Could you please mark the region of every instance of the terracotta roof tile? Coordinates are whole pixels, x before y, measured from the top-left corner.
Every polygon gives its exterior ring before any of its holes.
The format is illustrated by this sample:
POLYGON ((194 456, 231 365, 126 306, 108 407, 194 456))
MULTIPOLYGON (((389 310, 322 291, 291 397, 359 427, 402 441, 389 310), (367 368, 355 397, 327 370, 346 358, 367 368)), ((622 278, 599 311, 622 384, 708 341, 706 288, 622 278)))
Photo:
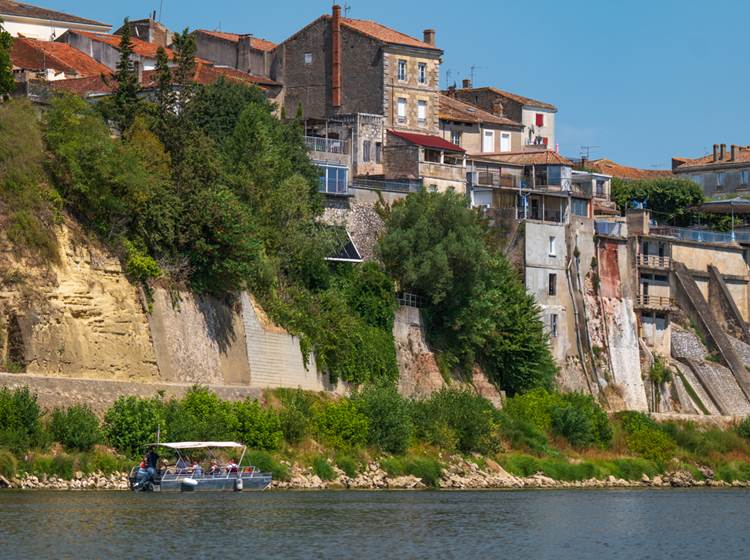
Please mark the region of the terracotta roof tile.
MULTIPOLYGON (((207 63, 199 62, 196 67, 196 72, 194 76, 194 81, 199 84, 208 85, 213 83, 222 77, 228 80, 265 87, 274 86, 280 86, 279 83, 267 78, 246 73, 229 67, 217 66, 207 63)), ((142 82, 143 87, 155 87, 156 83, 155 79, 156 71, 154 70, 144 71, 142 82)))
POLYGON ((713 154, 694 159, 673 157, 673 168, 679 170, 690 168, 721 166, 741 165, 745 166, 750 164, 750 146, 737 146, 734 160, 730 160, 731 150, 731 146, 726 149, 725 159, 714 161, 713 154))
POLYGON ((538 151, 514 152, 509 152, 498 154, 487 155, 486 158, 495 161, 518 165, 563 165, 572 167, 573 163, 569 160, 555 151, 549 150, 542 150, 538 151))
MULTIPOLYGON (((442 51, 434 46, 373 21, 345 18, 341 18, 342 25, 375 39, 388 44, 401 45, 437 51, 442 51)), ((329 20, 331 16, 326 15, 325 18, 329 20)))
POLYGON ((480 88, 465 88, 457 90, 458 91, 466 92, 483 91, 490 91, 499 95, 515 101, 520 104, 554 111, 558 111, 554 105, 499 89, 494 87, 482 87, 480 88))
POLYGON ((65 79, 48 82, 48 85, 53 91, 69 93, 81 96, 85 96, 93 94, 104 94, 111 93, 114 89, 114 82, 105 83, 101 76, 91 76, 89 77, 65 79))
POLYGON ((75 23, 106 27, 112 27, 108 24, 89 19, 43 8, 11 0, 0 0, 0 15, 8 15, 42 19, 59 22, 75 23))
POLYGON ((507 118, 495 115, 479 108, 446 95, 439 94, 439 119, 449 121, 475 123, 481 123, 509 126, 519 128, 523 128, 522 124, 507 118))
POLYGON ((457 152, 465 152, 465 150, 459 146, 448 141, 438 136, 418 134, 393 130, 388 130, 388 133, 416 145, 428 148, 457 152))
MULTIPOLYGON (((231 42, 237 43, 243 35, 225 32, 201 29, 196 31, 196 32, 200 33, 231 42)), ((269 52, 278 46, 274 43, 265 39, 254 37, 251 37, 251 47, 260 51, 269 52)))
POLYGON ((65 43, 45 41, 20 37, 14 39, 11 54, 11 60, 14 67, 25 70, 34 71, 41 71, 47 69, 51 69, 60 73, 75 74, 79 77, 96 76, 103 74, 109 74, 109 68, 75 48, 65 43))
MULTIPOLYGON (((158 45, 132 37, 131 40, 133 47, 133 52, 139 56, 151 59, 155 59, 157 55, 158 45)), ((119 35, 99 33, 95 33, 76 30, 74 33, 87 37, 95 41, 107 44, 119 50, 121 39, 119 35)), ((174 55, 173 52, 168 48, 164 50, 171 59, 174 55)))
POLYGON ((633 180, 652 179, 672 175, 671 170, 649 170, 626 166, 617 163, 608 159, 600 159, 587 161, 585 166, 597 172, 628 180, 633 180))

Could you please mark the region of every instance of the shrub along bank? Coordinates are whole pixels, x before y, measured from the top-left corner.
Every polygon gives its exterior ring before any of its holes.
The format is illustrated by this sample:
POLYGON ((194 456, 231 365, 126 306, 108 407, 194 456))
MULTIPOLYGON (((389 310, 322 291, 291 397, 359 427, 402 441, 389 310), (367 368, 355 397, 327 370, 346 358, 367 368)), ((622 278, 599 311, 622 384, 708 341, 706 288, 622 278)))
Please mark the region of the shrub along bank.
POLYGON ((703 429, 692 423, 657 423, 644 413, 626 412, 608 417, 590 396, 563 394, 540 389, 508 399, 503 410, 494 409, 488 401, 466 390, 445 389, 422 401, 402 398, 392 385, 372 385, 347 398, 287 389, 268 390, 262 403, 255 401, 227 402, 202 387, 194 387, 183 399, 120 397, 106 413, 102 422, 84 405, 43 413, 29 389, 0 389, 0 474, 8 479, 21 472, 71 478, 76 471, 109 473, 128 469, 160 431, 161 440, 237 440, 249 445, 248 460, 280 481, 290 478, 290 463, 307 466, 324 481, 336 478, 335 466, 353 478, 376 459, 389 476, 412 475, 435 487, 446 465, 459 454, 481 465, 492 459, 513 475, 525 477, 540 473, 562 482, 612 476, 630 481, 675 470, 687 470, 698 480, 711 470, 719 481, 750 480, 750 419, 729 430, 703 429))

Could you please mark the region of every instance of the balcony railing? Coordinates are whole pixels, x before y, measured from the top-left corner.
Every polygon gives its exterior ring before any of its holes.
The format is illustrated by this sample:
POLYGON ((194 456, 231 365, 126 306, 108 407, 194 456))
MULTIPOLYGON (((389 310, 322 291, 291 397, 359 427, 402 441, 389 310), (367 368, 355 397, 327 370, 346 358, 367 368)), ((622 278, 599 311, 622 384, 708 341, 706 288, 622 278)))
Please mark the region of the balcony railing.
POLYGON ((347 154, 347 149, 346 143, 344 140, 310 136, 305 136, 305 142, 308 150, 319 152, 339 154, 347 154))
POLYGON ((377 179, 354 178, 352 186, 355 188, 362 188, 372 190, 376 190, 392 192, 404 192, 402 193, 416 192, 423 187, 422 181, 401 181, 377 179))
POLYGON ((637 254, 637 260, 638 266, 647 268, 666 269, 671 269, 671 258, 667 256, 637 254))
POLYGON ((650 233, 656 235, 662 235, 676 238, 680 240, 707 243, 730 244, 734 242, 750 242, 750 232, 744 231, 732 233, 730 232, 716 232, 704 230, 698 230, 683 228, 663 226, 651 226, 650 233))
POLYGON ((660 310, 669 310, 676 307, 676 302, 672 297, 643 294, 639 294, 637 297, 637 306, 641 308, 660 310))
POLYGON ((488 171, 474 171, 472 176, 474 181, 474 186, 491 187, 498 187, 519 188, 521 185, 521 177, 514 175, 504 174, 488 171))
POLYGON ((419 308, 424 306, 424 302, 422 297, 412 293, 406 292, 398 292, 397 295, 397 301, 399 305, 406 306, 415 307, 419 308))
POLYGON ((618 222, 606 221, 600 220, 602 221, 595 221, 595 230, 596 234, 600 235, 604 235, 616 237, 625 237, 624 233, 625 229, 625 224, 618 222))

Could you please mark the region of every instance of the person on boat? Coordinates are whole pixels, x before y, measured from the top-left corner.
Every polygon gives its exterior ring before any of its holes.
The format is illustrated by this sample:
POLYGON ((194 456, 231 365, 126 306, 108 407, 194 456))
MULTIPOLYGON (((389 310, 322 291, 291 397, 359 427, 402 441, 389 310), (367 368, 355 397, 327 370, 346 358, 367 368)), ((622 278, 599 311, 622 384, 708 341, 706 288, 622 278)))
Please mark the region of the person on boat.
POLYGON ((136 487, 140 487, 148 478, 148 473, 146 464, 145 457, 140 463, 135 477, 136 481, 136 487))
POLYGON ((221 469, 218 465, 217 461, 212 459, 210 468, 208 473, 213 476, 217 475, 221 473, 221 469))
POLYGON ((227 473, 231 473, 236 474, 238 471, 238 466, 234 460, 230 459, 226 466, 227 473))
POLYGON ((197 461, 193 461, 192 469, 193 477, 195 478, 199 478, 203 476, 203 470, 201 466, 197 461))
POLYGON ((179 457, 176 463, 177 473, 180 474, 185 474, 189 468, 191 464, 189 460, 180 456, 179 457))
POLYGON ((157 470, 159 459, 159 457, 155 450, 154 446, 151 446, 148 451, 144 459, 150 482, 155 482, 157 470))

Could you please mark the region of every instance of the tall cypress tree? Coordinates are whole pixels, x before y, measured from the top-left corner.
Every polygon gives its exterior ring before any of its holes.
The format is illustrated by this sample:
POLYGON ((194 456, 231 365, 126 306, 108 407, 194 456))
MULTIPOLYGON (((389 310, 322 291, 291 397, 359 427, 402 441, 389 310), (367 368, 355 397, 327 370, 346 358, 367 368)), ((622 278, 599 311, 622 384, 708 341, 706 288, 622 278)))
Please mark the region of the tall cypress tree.
POLYGON ((115 117, 122 132, 132 124, 136 114, 139 100, 138 95, 141 89, 135 64, 132 58, 134 52, 131 37, 131 30, 128 19, 125 18, 119 45, 120 59, 116 67, 115 78, 117 85, 113 96, 115 109, 115 117))
POLYGON ((189 29, 185 28, 182 33, 176 35, 173 44, 175 55, 174 59, 176 64, 176 68, 174 76, 174 83, 180 89, 177 98, 177 111, 181 114, 193 94, 194 79, 196 70, 196 60, 195 60, 197 49, 195 38, 189 33, 189 29))
POLYGON ((10 57, 12 44, 12 36, 2 27, 3 20, 0 18, 0 100, 13 91, 14 87, 14 80, 12 72, 12 66, 10 57))
POLYGON ((159 115, 162 120, 166 120, 173 109, 174 100, 172 82, 173 78, 171 68, 170 70, 168 56, 165 49, 160 46, 157 50, 156 64, 155 68, 157 88, 156 101, 159 111, 159 115))

